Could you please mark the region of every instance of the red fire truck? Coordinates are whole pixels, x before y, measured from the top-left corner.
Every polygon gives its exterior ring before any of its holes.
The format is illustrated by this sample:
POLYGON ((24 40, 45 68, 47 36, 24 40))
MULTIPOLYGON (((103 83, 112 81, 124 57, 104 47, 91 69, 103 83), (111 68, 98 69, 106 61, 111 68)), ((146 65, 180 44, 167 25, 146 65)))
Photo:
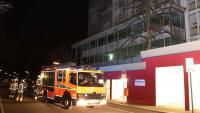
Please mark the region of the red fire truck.
POLYGON ((59 102, 63 104, 65 108, 69 108, 71 105, 84 106, 92 106, 103 105, 107 104, 106 97, 105 77, 103 72, 99 70, 90 69, 86 68, 81 68, 79 69, 75 67, 64 66, 57 66, 53 67, 52 66, 48 67, 45 67, 41 72, 40 79, 42 80, 43 86, 43 100, 46 102, 50 101, 59 102))

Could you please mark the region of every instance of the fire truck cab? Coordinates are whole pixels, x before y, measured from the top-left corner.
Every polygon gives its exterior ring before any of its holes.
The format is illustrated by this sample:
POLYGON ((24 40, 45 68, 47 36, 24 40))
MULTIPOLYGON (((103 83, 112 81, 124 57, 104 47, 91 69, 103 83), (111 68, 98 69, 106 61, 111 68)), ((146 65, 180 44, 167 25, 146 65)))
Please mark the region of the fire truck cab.
POLYGON ((40 76, 42 80, 43 86, 43 100, 46 102, 50 101, 50 100, 54 102, 59 102, 63 104, 65 108, 69 108, 71 105, 84 106, 92 106, 103 105, 107 104, 106 97, 105 77, 103 72, 99 70, 90 69, 86 69, 82 68, 80 69, 73 67, 55 67, 51 68, 45 68, 41 71, 41 75, 40 76))

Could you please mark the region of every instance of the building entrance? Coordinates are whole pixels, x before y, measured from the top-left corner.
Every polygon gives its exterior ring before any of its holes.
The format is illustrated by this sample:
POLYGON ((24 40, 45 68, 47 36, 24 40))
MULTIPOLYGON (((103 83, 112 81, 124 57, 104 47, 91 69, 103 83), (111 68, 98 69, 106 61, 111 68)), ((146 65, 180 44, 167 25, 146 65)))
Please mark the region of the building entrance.
POLYGON ((176 106, 183 107, 183 109, 185 105, 184 90, 184 73, 183 66, 171 66, 169 67, 160 67, 156 68, 156 74, 155 79, 156 77, 156 105, 163 105, 176 106))

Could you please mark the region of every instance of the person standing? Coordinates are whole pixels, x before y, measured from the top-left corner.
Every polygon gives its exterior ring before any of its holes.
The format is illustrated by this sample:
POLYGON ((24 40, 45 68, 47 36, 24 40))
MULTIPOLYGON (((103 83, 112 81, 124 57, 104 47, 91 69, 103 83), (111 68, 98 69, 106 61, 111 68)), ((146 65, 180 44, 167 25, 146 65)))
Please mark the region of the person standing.
POLYGON ((42 83, 43 85, 41 78, 38 78, 36 82, 35 96, 35 100, 39 99, 37 98, 40 97, 43 93, 43 91, 42 87, 43 89, 42 83))
POLYGON ((22 102, 23 101, 24 87, 24 81, 23 79, 19 85, 18 90, 18 94, 16 100, 17 101, 18 101, 22 102))
POLYGON ((14 98, 16 95, 18 87, 18 82, 17 84, 18 79, 13 79, 13 81, 10 85, 10 89, 9 87, 10 91, 10 93, 9 98, 14 99, 14 98))
POLYGON ((23 79, 24 89, 24 95, 26 95, 27 91, 27 83, 25 79, 23 79))

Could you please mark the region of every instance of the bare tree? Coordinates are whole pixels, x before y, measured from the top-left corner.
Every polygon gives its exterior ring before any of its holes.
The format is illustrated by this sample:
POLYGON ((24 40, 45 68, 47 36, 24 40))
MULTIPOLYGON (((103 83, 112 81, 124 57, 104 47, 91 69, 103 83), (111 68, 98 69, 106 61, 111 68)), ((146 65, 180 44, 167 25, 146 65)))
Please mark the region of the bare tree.
MULTIPOLYGON (((140 20, 143 20, 147 34, 146 35, 147 49, 151 49, 152 47, 152 41, 153 37, 159 34, 165 33, 169 33, 169 32, 162 29, 162 28, 164 25, 164 18, 162 18, 162 14, 164 10, 165 11, 166 8, 169 8, 170 4, 170 0, 118 0, 121 1, 125 1, 123 2, 125 3, 117 5, 120 6, 117 8, 125 8, 126 10, 130 10, 131 8, 131 13, 128 20, 131 20, 132 18, 136 18, 140 20), (152 17, 157 17, 159 21, 159 26, 157 26, 153 25, 152 21, 152 17)), ((136 36, 132 36, 131 38, 135 37, 136 36)), ((129 38, 127 41, 130 40, 129 38)), ((132 24, 131 22, 130 24, 132 24)), ((144 37, 143 35, 142 37, 144 37)))

